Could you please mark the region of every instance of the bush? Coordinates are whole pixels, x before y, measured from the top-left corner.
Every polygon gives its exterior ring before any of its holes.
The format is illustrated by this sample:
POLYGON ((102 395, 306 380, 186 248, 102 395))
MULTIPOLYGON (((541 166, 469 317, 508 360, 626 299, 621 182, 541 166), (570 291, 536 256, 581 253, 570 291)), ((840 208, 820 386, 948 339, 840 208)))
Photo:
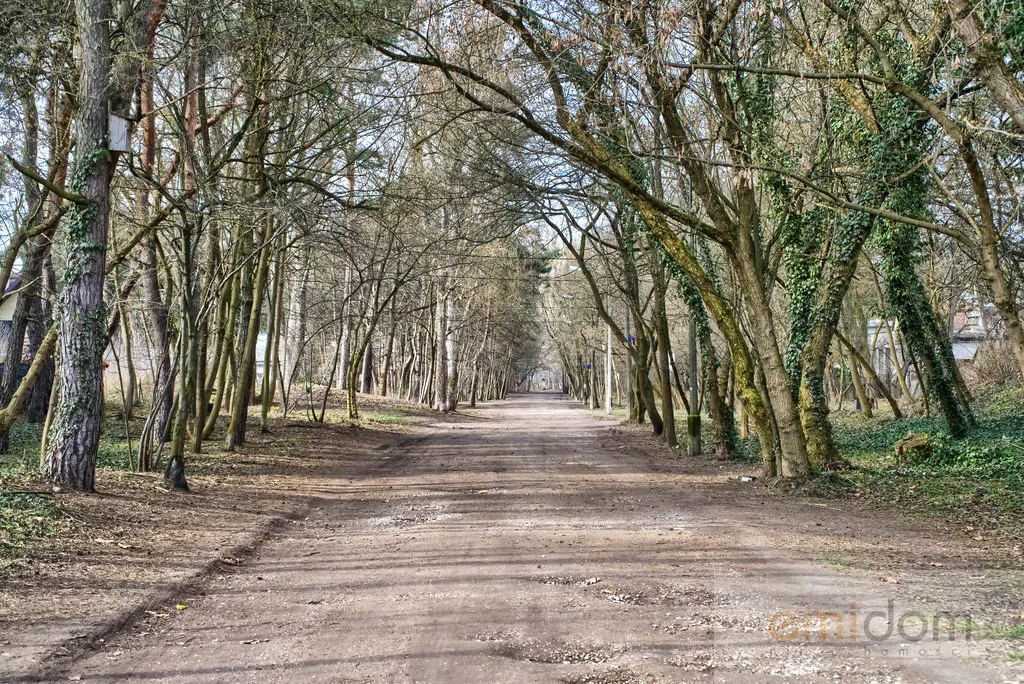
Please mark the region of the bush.
POLYGON ((1020 371, 1008 342, 1004 340, 992 340, 981 345, 975 357, 973 365, 980 381, 990 385, 1001 385, 1010 381, 1020 378, 1020 371))

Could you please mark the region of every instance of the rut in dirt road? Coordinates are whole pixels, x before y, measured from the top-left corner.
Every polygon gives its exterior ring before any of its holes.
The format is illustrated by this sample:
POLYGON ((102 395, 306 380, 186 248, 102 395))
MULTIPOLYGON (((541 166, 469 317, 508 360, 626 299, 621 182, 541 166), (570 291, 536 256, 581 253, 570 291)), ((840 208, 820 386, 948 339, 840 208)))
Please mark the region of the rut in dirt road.
MULTIPOLYGON (((490 404, 380 448, 362 473, 342 473, 324 483, 311 515, 268 543, 254 560, 211 579, 179 610, 158 611, 63 674, 82 681, 251 682, 768 682, 779 681, 976 682, 1005 680, 959 641, 927 642, 927 655, 897 633, 877 643, 859 632, 853 642, 848 624, 894 600, 900 610, 912 608, 913 587, 884 585, 871 573, 842 572, 776 546, 770 534, 777 511, 716 497, 682 466, 665 469, 663 450, 651 455, 615 425, 598 419, 560 395, 532 394, 490 404), (824 614, 825 642, 808 614, 835 612, 842 625, 824 614)), ((786 519, 787 526, 811 525, 826 512, 803 505, 804 519, 786 519)), ((874 623, 875 633, 884 633, 886 617, 874 623)))

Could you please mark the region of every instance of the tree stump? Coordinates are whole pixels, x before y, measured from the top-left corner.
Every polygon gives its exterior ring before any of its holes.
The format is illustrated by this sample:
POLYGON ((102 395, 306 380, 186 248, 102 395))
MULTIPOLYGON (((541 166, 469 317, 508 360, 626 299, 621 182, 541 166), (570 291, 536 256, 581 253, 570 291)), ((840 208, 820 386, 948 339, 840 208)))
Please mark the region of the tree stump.
POLYGON ((906 437, 896 442, 895 447, 896 458, 899 463, 904 464, 913 461, 918 461, 925 460, 930 456, 932 448, 927 434, 919 433, 909 433, 906 437))

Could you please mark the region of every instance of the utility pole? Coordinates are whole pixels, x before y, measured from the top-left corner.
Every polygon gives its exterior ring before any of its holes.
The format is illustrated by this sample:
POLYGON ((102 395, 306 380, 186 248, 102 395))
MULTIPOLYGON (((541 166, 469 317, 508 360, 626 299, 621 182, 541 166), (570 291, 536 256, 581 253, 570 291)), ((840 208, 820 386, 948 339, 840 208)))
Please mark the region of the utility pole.
POLYGON ((606 355, 605 392, 605 403, 606 413, 610 415, 613 411, 612 400, 612 387, 613 377, 612 354, 612 330, 609 324, 607 330, 606 355))

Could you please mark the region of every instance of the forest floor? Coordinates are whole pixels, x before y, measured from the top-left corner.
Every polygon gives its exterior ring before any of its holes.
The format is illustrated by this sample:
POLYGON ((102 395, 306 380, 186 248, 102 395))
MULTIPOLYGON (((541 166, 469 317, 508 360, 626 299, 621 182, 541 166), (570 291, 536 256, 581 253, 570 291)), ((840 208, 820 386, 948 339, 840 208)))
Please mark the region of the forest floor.
POLYGON ((364 426, 278 424, 270 435, 253 434, 243 453, 213 453, 193 460, 193 494, 166 492, 159 477, 102 471, 97 496, 60 495, 58 504, 69 522, 48 536, 34 537, 0 568, 0 681, 527 682, 595 683, 833 681, 868 682, 1024 682, 1024 578, 1018 538, 958 518, 915 515, 874 498, 832 493, 822 497, 753 480, 758 464, 672 457, 640 428, 602 420, 559 394, 530 394, 445 416, 397 407, 364 426))

